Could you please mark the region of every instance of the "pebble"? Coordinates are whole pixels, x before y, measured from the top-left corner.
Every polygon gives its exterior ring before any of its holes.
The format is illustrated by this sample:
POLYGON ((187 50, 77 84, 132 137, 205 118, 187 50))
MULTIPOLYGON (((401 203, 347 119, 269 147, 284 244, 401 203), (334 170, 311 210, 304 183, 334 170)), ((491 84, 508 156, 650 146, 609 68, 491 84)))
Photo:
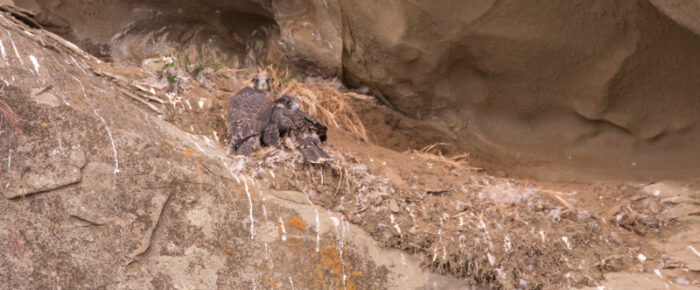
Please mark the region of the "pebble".
POLYGON ((389 208, 393 213, 397 213, 400 212, 400 209, 396 200, 392 199, 389 202, 389 208))

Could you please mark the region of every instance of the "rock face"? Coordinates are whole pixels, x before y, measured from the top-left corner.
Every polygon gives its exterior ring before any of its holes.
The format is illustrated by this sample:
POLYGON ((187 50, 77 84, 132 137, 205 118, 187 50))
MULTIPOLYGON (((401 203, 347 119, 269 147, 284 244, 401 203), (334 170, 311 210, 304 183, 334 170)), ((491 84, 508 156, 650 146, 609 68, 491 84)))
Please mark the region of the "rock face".
POLYGON ((697 53, 700 43, 697 1, 626 0, 622 1, 576 1, 567 3, 507 1, 411 1, 391 0, 199 1, 195 6, 188 1, 131 1, 108 4, 87 1, 17 0, 17 4, 38 11, 49 27, 61 27, 84 47, 119 60, 138 61, 154 54, 177 50, 245 66, 268 62, 290 62, 328 76, 341 76, 349 85, 367 85, 399 111, 420 119, 429 120, 455 134, 458 142, 469 143, 487 152, 507 153, 520 158, 531 157, 598 171, 602 166, 642 173, 675 176, 696 172, 700 154, 696 145, 700 138, 700 82, 700 58, 697 53))
POLYGON ((657 0, 660 11, 646 1, 593 1, 568 3, 508 1, 444 1, 437 5, 430 1, 354 1, 344 9, 345 78, 352 83, 372 84, 399 110, 419 118, 436 120, 463 137, 475 137, 476 143, 521 157, 529 155, 548 155, 553 162, 592 168, 600 165, 650 172, 697 170, 695 166, 700 158, 696 145, 700 137, 699 119, 700 105, 698 76, 700 37, 690 28, 697 17, 683 8, 693 5, 673 5, 657 0))
MULTIPOLYGON (((145 69, 102 62, 52 33, 36 27, 23 11, 1 5, 0 25, 0 154, 0 289, 108 288, 125 289, 246 289, 267 288, 302 289, 360 289, 560 288, 596 285, 604 272, 623 270, 631 249, 640 249, 636 233, 650 233, 663 225, 654 213, 680 223, 679 228, 697 229, 697 191, 662 183, 644 188, 644 194, 615 185, 568 193, 539 188, 528 181, 496 178, 471 170, 463 160, 430 154, 428 150, 402 153, 361 142, 334 130, 329 150, 336 162, 322 166, 304 164, 288 150, 264 149, 245 159, 227 156, 222 136, 228 99, 248 73, 225 68, 215 73, 151 66, 145 69), (174 74, 175 82, 152 75, 157 71, 174 74), (426 268, 453 275, 460 279, 425 272, 426 268), (421 263, 413 253, 425 258, 421 263)), ((654 270, 661 262, 692 273, 699 266, 691 260, 698 246, 697 231, 667 229, 675 235, 656 246, 671 254, 667 256, 646 252, 654 270)), ((416 122, 362 97, 366 111, 395 115, 369 118, 387 126, 391 123, 416 122)), ((395 140, 415 138, 411 133, 431 130, 404 124, 395 140)), ((324 85, 293 83, 318 93, 335 85, 329 81, 324 85)), ((295 43, 296 30, 280 30, 280 40, 295 43)), ((303 60, 305 56, 287 53, 289 61, 303 60)), ((169 58, 150 58, 150 65, 169 58)))
POLYGON ((383 247, 365 232, 339 215, 309 203, 302 192, 276 192, 244 170, 256 171, 243 160, 230 160, 221 144, 201 136, 188 133, 129 100, 114 80, 95 72, 110 66, 87 55, 79 49, 40 29, 31 29, 10 15, 2 14, 0 18, 2 53, 0 59, 0 206, 0 289, 108 288, 113 289, 249 289, 262 288, 307 289, 342 288, 355 289, 414 288, 435 283, 465 283, 423 272, 416 258, 383 247))

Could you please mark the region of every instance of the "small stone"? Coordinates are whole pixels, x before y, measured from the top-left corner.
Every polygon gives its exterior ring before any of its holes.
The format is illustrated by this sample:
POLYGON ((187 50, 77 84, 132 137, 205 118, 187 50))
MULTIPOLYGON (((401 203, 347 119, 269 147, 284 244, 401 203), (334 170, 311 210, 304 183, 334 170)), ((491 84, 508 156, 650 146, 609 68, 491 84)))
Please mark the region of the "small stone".
POLYGON ((38 88, 33 89, 29 92, 31 97, 36 103, 52 107, 56 107, 60 105, 58 98, 54 95, 47 92, 53 87, 49 86, 48 87, 38 88))
POLYGON ((85 152, 81 149, 77 149, 77 150, 72 151, 69 158, 69 164, 78 168, 82 168, 85 166, 86 160, 85 152))
POLYGON ((389 202, 389 206, 390 210, 394 213, 396 213, 400 212, 400 209, 396 200, 392 199, 389 202))
POLYGON ((42 93, 44 94, 32 95, 32 96, 35 102, 39 104, 46 105, 50 107, 56 107, 60 105, 60 103, 58 99, 55 95, 48 93, 42 93))

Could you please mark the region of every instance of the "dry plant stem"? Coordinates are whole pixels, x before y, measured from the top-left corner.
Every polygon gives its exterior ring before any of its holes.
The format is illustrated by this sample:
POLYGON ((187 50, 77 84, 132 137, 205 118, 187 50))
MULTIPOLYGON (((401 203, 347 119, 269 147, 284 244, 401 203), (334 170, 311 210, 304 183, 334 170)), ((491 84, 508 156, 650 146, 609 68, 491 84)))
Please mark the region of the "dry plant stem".
POLYGON ((161 111, 152 104, 140 97, 119 86, 115 86, 115 87, 118 91, 131 98, 143 104, 149 108, 150 109, 160 114, 162 113, 161 111))
POLYGON ((19 125, 19 121, 15 114, 12 110, 5 102, 1 101, 0 102, 0 126, 1 128, 5 121, 9 122, 9 123, 12 127, 16 135, 21 135, 22 131, 19 125))
POLYGON ((563 193, 551 190, 545 190, 540 190, 540 192, 542 192, 547 193, 547 194, 555 199, 570 210, 572 210, 574 209, 573 205, 566 200, 562 197, 563 193))

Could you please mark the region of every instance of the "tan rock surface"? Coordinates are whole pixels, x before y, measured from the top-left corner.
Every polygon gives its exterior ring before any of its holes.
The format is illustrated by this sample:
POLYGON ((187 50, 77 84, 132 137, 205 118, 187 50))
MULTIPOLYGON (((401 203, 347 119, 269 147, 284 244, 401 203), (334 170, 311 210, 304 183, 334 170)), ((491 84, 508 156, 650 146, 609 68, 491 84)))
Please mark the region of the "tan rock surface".
POLYGON ((400 111, 416 118, 427 120, 456 135, 463 148, 496 156, 502 163, 514 158, 556 164, 558 169, 573 168, 593 174, 620 174, 629 176, 688 177, 698 172, 700 153, 696 145, 700 140, 700 83, 696 82, 700 75, 698 1, 577 1, 568 3, 507 1, 404 1, 400 0, 236 1, 199 1, 194 5, 187 1, 131 1, 108 4, 69 2, 54 0, 19 0, 18 4, 42 13, 45 19, 62 19, 70 23, 69 35, 94 53, 126 62, 181 51, 199 58, 242 66, 274 62, 290 62, 302 66, 305 72, 339 76, 352 85, 367 85, 400 111))
MULTIPOLYGON (((303 204, 277 199, 266 186, 245 171, 245 161, 228 158, 223 145, 201 136, 187 133, 118 91, 114 83, 92 72, 107 65, 58 43, 44 31, 28 28, 4 13, 0 18, 0 41, 12 53, 0 55, 0 97, 3 113, 0 125, 0 263, 0 289, 84 289, 99 288, 122 289, 216 289, 293 288, 299 289, 344 288, 407 288, 436 284, 463 285, 464 281, 432 274, 422 269, 416 257, 383 247, 357 226, 343 220, 342 216, 301 200, 303 204), (55 107, 36 102, 29 88, 47 87, 60 102, 55 107), (4 112, 11 109, 22 131, 14 131, 4 112), (294 221, 296 226, 283 235, 278 221, 294 221), (40 65, 38 70, 29 62, 32 56, 40 65)), ((288 192, 284 195, 305 195, 299 192, 288 192)))
MULTIPOLYGON (((452 157, 404 150, 406 146, 419 148, 450 135, 374 103, 374 98, 359 95, 346 98, 366 122, 372 136, 385 136, 389 149, 362 142, 331 127, 327 148, 336 161, 322 166, 304 164, 290 150, 263 149, 247 160, 225 154, 225 107, 232 92, 239 88, 247 73, 228 69, 194 71, 175 65, 166 71, 176 75, 174 84, 154 70, 140 69, 141 61, 128 65, 101 62, 45 31, 29 28, 13 17, 2 14, 0 40, 7 52, 0 61, 0 195, 0 289, 38 288, 273 288, 320 289, 331 288, 462 289, 468 286, 555 289, 599 285, 606 276, 610 285, 638 285, 639 273, 659 277, 644 286, 657 287, 653 282, 700 286, 692 250, 700 248, 694 231, 697 220, 697 189, 691 185, 668 186, 660 183, 649 187, 635 183, 555 184, 491 176, 471 168, 466 160, 447 160, 452 157), (37 189, 8 197, 7 190, 20 183, 39 185, 37 189), (79 169, 79 175, 64 174, 71 169, 79 169), (18 128, 13 128, 12 116, 17 118, 18 128), (47 93, 55 98, 46 103, 47 93)), ((302 82, 298 79, 293 84, 333 91, 332 80, 302 82)))

